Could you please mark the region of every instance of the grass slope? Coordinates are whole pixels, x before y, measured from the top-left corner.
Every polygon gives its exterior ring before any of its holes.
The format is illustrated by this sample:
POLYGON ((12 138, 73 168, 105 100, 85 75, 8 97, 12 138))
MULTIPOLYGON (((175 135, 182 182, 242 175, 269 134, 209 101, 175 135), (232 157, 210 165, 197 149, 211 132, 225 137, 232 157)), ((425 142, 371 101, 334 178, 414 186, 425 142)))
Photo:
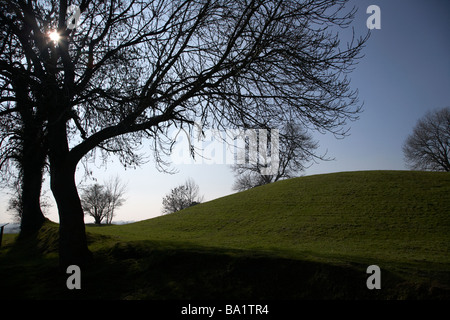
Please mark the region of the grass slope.
MULTIPOLYGON (((83 297, 124 298, 321 298, 329 299, 380 298, 448 298, 450 281, 450 173, 395 171, 368 171, 336 173, 296 178, 259 187, 192 207, 176 213, 128 225, 99 227, 88 227, 91 249, 96 255, 97 269, 86 273, 84 280, 89 289, 83 292, 83 297), (367 290, 365 269, 372 264, 380 266, 382 273, 382 290, 367 290), (118 282, 109 290, 104 290, 106 277, 118 278, 118 282)), ((0 272, 18 265, 24 249, 11 249, 19 246, 11 244, 10 250, 2 250, 0 257, 17 263, 0 263, 0 272)), ((46 297, 68 295, 67 289, 41 290, 46 297)), ((48 253, 34 266, 51 265, 52 254, 48 253)), ((36 292, 29 290, 27 296, 35 297, 36 292)))
POLYGON ((307 255, 352 259, 365 258, 377 262, 388 261, 411 262, 450 263, 450 174, 444 173, 388 171, 348 172, 302 177, 279 182, 225 197, 189 208, 177 213, 123 226, 89 229, 93 232, 128 240, 156 240, 186 242, 198 245, 242 249, 268 250, 300 257, 307 255))

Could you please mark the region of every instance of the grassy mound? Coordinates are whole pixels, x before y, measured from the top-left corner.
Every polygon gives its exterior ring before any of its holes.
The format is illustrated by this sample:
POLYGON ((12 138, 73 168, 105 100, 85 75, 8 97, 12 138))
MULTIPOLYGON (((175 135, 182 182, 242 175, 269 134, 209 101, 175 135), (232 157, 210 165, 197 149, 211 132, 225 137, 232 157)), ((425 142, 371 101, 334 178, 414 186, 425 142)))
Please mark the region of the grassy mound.
MULTIPOLYGON (((450 298, 450 173, 396 171, 366 171, 337 173, 296 178, 256 188, 195 206, 173 214, 127 225, 98 227, 88 226, 88 236, 96 261, 83 275, 84 290, 76 294, 84 298, 157 299, 213 298, 234 299, 293 299, 312 298, 335 299, 379 298, 386 299, 423 298, 450 298), (366 286, 366 268, 374 263, 382 269, 382 290, 368 290, 366 286)), ((0 252, 0 272, 25 263, 20 258, 23 254, 12 243, 0 252)), ((59 280, 41 290, 46 298, 73 296, 61 283, 68 275, 61 274, 59 280)), ((55 251, 47 250, 33 264, 47 268, 54 263, 55 251)), ((11 289, 18 295, 35 297, 36 289, 18 293, 11 289)), ((37 241, 41 246, 48 235, 37 241)), ((10 279, 10 287, 14 287, 14 281, 10 279)))
POLYGON ((212 247, 220 247, 251 250, 264 250, 299 257, 305 256, 357 260, 363 259, 375 263, 389 262, 430 263, 450 263, 450 196, 450 173, 385 171, 339 173, 303 177, 282 181, 225 197, 189 208, 177 213, 128 225, 88 229, 93 232, 117 237, 118 240, 156 240, 180 242, 212 247))

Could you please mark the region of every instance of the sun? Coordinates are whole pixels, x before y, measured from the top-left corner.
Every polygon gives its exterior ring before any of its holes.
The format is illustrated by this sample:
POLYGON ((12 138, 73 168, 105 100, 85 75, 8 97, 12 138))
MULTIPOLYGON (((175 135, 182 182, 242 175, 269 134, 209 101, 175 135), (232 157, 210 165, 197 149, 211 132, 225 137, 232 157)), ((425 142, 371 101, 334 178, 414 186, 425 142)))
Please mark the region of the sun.
POLYGON ((49 33, 49 37, 51 41, 58 42, 60 40, 60 36, 58 32, 57 31, 53 31, 49 33))

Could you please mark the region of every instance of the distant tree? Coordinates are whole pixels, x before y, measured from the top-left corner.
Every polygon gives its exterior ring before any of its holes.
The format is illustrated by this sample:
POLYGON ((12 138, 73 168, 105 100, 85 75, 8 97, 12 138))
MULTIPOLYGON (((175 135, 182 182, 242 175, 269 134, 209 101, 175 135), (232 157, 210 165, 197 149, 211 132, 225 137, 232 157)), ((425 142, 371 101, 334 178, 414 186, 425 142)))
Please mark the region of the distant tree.
POLYGON ((262 146, 268 149, 263 152, 259 148, 260 144, 258 143, 258 152, 252 155, 249 151, 249 146, 250 140, 246 141, 245 155, 246 163, 236 164, 231 167, 235 174, 236 179, 232 190, 239 191, 243 191, 258 186, 297 176, 304 170, 307 163, 315 159, 325 159, 324 156, 317 155, 314 151, 318 148, 318 143, 314 141, 311 135, 303 128, 299 125, 292 122, 288 122, 279 133, 277 149, 278 155, 276 164, 267 159, 269 153, 274 152, 271 149, 273 145, 270 140, 271 136, 267 141, 267 146, 262 146), (272 166, 276 165, 277 169, 270 174, 265 174, 264 171, 268 165, 272 166))
POLYGON ((406 163, 409 168, 415 170, 445 171, 449 173, 450 169, 449 155, 450 157, 450 106, 436 111, 429 112, 422 118, 417 123, 413 130, 412 134, 408 136, 403 146, 403 151, 406 163))
POLYGON ((163 213, 166 214, 176 212, 186 208, 197 204, 203 201, 203 197, 199 195, 199 187, 192 179, 188 179, 184 184, 174 188, 163 198, 163 213))
POLYGON ((108 203, 107 209, 106 216, 105 216, 107 224, 111 224, 115 214, 115 209, 123 205, 125 201, 123 197, 126 190, 126 185, 121 182, 118 176, 115 177, 106 182, 105 187, 106 194, 107 198, 107 205, 108 203))
POLYGON ((262 185, 264 184, 261 178, 261 176, 252 172, 241 172, 243 173, 236 174, 235 177, 235 181, 232 187, 233 190, 239 192, 247 190, 257 186, 262 185))
POLYGON ((84 212, 89 215, 93 217, 95 221, 95 224, 100 224, 106 215, 107 203, 106 191, 105 193, 104 186, 97 184, 88 187, 84 189, 81 195, 81 201, 84 212))
POLYGON ((105 218, 107 224, 111 224, 114 216, 114 211, 124 203, 123 195, 125 187, 117 177, 109 181, 105 186, 98 184, 91 185, 83 190, 81 197, 81 201, 84 212, 94 218, 96 224, 101 224, 105 218))

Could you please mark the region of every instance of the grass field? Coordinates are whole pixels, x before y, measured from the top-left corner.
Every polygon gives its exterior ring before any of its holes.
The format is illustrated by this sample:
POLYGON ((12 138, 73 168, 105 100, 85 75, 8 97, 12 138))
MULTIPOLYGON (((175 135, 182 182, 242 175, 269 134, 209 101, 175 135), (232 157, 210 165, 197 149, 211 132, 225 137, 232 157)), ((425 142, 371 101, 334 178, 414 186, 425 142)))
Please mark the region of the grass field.
POLYGON ((87 226, 90 248, 94 255, 94 263, 83 271, 82 290, 70 291, 65 286, 66 275, 57 265, 57 224, 47 223, 34 240, 16 241, 12 235, 5 235, 0 255, 0 274, 4 290, 0 290, 0 298, 23 298, 186 299, 440 299, 450 299, 450 173, 398 171, 365 171, 336 173, 303 177, 282 181, 200 204, 176 213, 127 225, 109 226, 87 226), (366 267, 375 264, 381 268, 381 290, 368 290, 366 284, 367 277, 366 267))

